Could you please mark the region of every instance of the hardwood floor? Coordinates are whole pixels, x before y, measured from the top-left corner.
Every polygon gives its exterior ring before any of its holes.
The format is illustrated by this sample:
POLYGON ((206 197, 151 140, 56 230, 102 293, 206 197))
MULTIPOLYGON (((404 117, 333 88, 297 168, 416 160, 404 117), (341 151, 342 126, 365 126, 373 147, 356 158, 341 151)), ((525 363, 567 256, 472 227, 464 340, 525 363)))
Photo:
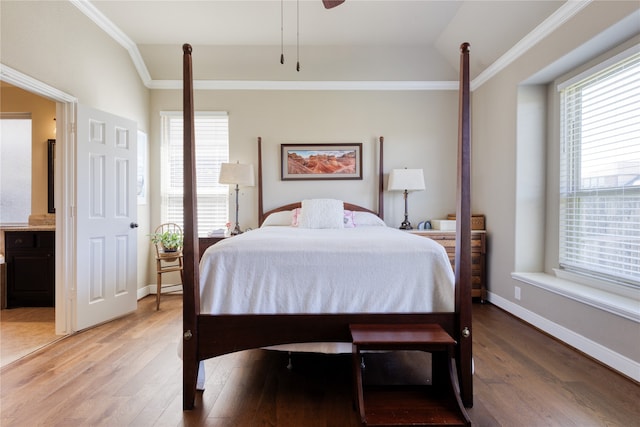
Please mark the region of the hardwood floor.
MULTIPOLYGON (((311 426, 358 426, 352 403, 350 355, 293 355, 294 370, 287 370, 287 353, 258 350, 244 351, 206 361, 207 380, 205 393, 198 395, 196 410, 183 412, 181 366, 176 350, 181 328, 181 296, 170 295, 163 298, 161 310, 156 312, 153 296, 140 300, 137 313, 63 339, 0 370, 0 423, 3 427, 44 425, 51 426, 311 426)), ((467 410, 475 426, 638 426, 640 418, 640 386, 563 345, 489 304, 474 306, 474 408, 467 410)), ((407 355, 386 361, 397 371, 410 368, 407 355)))
POLYGON ((28 307, 26 308, 20 308, 0 310, 0 367, 4 366, 41 348, 61 338, 62 337, 55 334, 55 309, 52 307, 28 307))

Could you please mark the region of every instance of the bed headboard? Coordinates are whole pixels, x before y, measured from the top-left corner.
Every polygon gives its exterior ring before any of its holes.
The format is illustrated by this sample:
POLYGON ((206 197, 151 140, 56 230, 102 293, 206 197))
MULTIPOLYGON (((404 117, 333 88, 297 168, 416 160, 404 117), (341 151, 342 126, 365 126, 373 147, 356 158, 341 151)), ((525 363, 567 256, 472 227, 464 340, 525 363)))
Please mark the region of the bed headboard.
MULTIPOLYGON (((265 212, 263 206, 263 180, 262 157, 262 139, 258 136, 258 216, 259 226, 261 226, 265 219, 271 214, 277 212, 290 210, 301 207, 301 202, 296 202, 275 208, 265 212)), ((383 152, 384 137, 379 136, 379 161, 378 184, 378 212, 344 201, 344 208, 350 210, 368 212, 376 215, 384 220, 384 197, 383 152)))

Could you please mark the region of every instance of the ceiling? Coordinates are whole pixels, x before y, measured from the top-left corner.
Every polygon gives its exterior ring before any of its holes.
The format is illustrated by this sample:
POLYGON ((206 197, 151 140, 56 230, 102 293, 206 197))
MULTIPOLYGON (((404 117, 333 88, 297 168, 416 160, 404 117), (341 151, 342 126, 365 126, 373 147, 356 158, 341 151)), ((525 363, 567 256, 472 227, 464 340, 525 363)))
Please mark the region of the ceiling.
POLYGON ((148 85, 150 81, 181 80, 181 45, 189 42, 194 48, 194 79, 295 80, 391 80, 453 81, 458 80, 459 47, 462 42, 471 42, 471 74, 474 79, 506 55, 514 55, 514 46, 540 34, 558 15, 575 13, 577 2, 527 0, 399 1, 346 0, 344 4, 326 10, 320 0, 304 0, 212 1, 188 1, 154 0, 134 1, 98 0, 74 0, 74 4, 126 46, 133 57, 138 55, 138 70, 148 85), (285 54, 285 67, 279 64, 281 51, 285 54), (294 63, 300 59, 301 71, 296 73, 294 63), (144 78, 141 67, 149 72, 144 78))

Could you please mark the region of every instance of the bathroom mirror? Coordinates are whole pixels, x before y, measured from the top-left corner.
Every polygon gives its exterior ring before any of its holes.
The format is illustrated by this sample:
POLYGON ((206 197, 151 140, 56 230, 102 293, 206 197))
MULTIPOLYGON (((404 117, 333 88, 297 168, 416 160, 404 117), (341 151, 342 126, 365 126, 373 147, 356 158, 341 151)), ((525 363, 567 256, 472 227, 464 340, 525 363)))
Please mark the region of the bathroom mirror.
POLYGON ((48 206, 48 213, 55 213, 54 194, 55 158, 55 139, 49 139, 48 142, 48 206))

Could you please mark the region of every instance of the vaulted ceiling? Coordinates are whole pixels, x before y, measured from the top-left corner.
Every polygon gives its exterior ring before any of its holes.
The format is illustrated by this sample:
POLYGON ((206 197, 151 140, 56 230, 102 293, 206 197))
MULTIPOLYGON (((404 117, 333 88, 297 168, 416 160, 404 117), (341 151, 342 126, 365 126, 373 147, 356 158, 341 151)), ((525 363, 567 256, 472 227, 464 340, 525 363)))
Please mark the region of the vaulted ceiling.
POLYGON ((490 72, 496 65, 514 58, 570 17, 583 6, 577 2, 528 0, 399 1, 347 0, 336 8, 325 9, 321 0, 195 1, 147 0, 143 1, 72 0, 74 4, 127 48, 137 64, 138 70, 148 86, 182 78, 181 47, 184 42, 193 45, 194 79, 207 80, 406 81, 456 81, 458 77, 459 45, 463 42, 471 43, 471 73, 473 79, 490 72), (281 52, 285 58, 285 64, 280 64, 281 52), (299 60, 300 72, 294 66, 299 60))

